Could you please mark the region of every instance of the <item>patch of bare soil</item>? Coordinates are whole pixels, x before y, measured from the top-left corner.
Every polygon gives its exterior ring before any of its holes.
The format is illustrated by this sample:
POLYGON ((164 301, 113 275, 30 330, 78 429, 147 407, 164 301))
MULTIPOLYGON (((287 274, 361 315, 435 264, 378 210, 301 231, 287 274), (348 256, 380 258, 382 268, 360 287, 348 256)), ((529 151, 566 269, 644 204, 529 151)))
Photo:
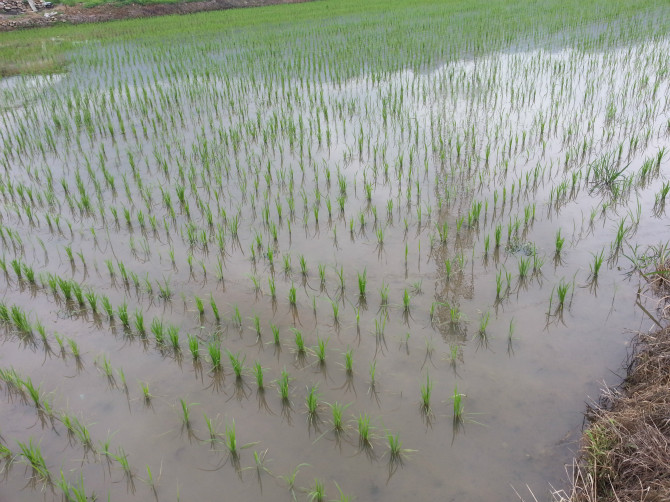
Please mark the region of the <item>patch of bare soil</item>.
POLYGON ((57 5, 50 9, 40 8, 36 13, 26 9, 20 14, 3 14, 0 9, 0 31, 47 26, 64 23, 77 24, 81 23, 100 22, 123 19, 194 13, 198 12, 280 4, 302 3, 311 0, 205 0, 181 3, 141 5, 137 4, 118 5, 108 4, 92 7, 57 5))

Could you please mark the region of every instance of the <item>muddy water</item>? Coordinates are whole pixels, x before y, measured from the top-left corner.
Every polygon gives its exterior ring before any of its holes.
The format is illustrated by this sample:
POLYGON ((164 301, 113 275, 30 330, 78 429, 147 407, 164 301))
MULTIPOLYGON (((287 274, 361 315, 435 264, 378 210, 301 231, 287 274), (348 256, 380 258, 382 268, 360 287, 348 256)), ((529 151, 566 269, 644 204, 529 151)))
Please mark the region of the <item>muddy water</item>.
MULTIPOLYGON (((11 108, 3 112, 1 129, 5 143, 2 220, 7 273, 2 275, 4 304, 20 306, 45 327, 47 346, 36 329, 30 338, 8 323, 4 328, 0 364, 39 384, 54 413, 44 413, 5 385, 0 408, 1 440, 17 455, 0 486, 0 500, 59 500, 60 488, 32 478, 17 442, 39 444, 54 481, 62 474, 74 485, 83 479, 87 493, 116 500, 209 500, 222 496, 238 500, 305 500, 317 478, 325 482, 328 499, 337 496, 336 484, 359 500, 516 500, 513 487, 527 495, 527 484, 541 501, 552 486, 562 486, 580 432, 584 402, 596 397, 603 382, 615 385, 632 329, 648 329, 653 322, 636 304, 640 280, 628 258, 659 242, 665 212, 654 200, 666 179, 668 155, 642 179, 643 164, 668 143, 668 79, 668 39, 613 50, 494 53, 482 59, 448 62, 428 73, 404 72, 345 81, 270 77, 245 80, 235 73, 206 73, 198 56, 184 63, 192 76, 161 75, 162 60, 143 47, 101 48, 91 70, 80 64, 52 85, 57 92, 22 101, 35 82, 15 80, 0 89, 11 108), (49 288, 48 274, 80 283, 85 290, 108 297, 116 312, 111 321, 100 304, 97 314, 49 288), (244 376, 238 380, 224 351, 222 372, 212 371, 206 347, 217 344, 245 360, 244 376), (181 352, 157 343, 149 326, 154 318, 179 328, 181 352), (63 412, 75 416, 89 428, 95 451, 86 450, 63 426, 63 412), (608 155, 619 176, 606 185, 589 168, 608 155), (343 433, 333 433, 329 403, 346 404, 343 433), (356 418, 368 413, 373 429, 368 447, 360 444, 356 418), (309 388, 317 385, 321 403, 316 417, 308 418, 305 400, 309 388), (227 453, 222 433, 235 422, 239 457, 227 453), (36 284, 17 276, 10 263, 13 258, 36 270, 36 284), (399 434, 403 449, 400 461, 391 461, 386 434, 399 434), (290 400, 281 401, 275 381, 285 369, 290 375, 290 400), (534 250, 542 267, 520 278, 519 259, 532 259, 534 250), (428 376, 433 384, 429 411, 421 408, 419 396, 428 376), (257 361, 265 370, 265 392, 259 391, 250 367, 257 361), (198 336, 201 358, 194 363, 187 346, 187 334, 198 336), (596 282, 588 266, 602 249, 605 259, 596 282), (463 394, 463 417, 453 420, 453 392, 463 394), (563 308, 558 308, 557 288, 562 279, 570 286, 563 308), (318 339, 328 340, 325 365, 314 354, 318 339), (303 333, 308 349, 304 355, 296 350, 294 329, 303 333), (78 361, 66 341, 61 352, 57 338, 75 340, 82 355, 78 361), (622 219, 627 230, 621 247, 611 247, 622 219), (131 327, 124 327, 117 310, 126 301, 131 327), (134 326, 134 312, 144 313, 145 336, 134 326), (366 298, 359 297, 358 276, 366 272, 366 298), (125 475, 117 459, 127 452, 131 475, 125 475), (481 201, 481 215, 468 224, 468 211, 481 201), (554 251, 558 228, 566 240, 560 255, 554 251), (181 399, 190 407, 190 424, 183 425, 181 399), (345 370, 346 351, 353 350, 353 372, 345 370), (138 276, 124 280, 117 263, 138 276), (280 347, 273 343, 272 325, 279 327, 280 347), (211 441, 205 414, 219 434, 211 441), (388 305, 382 305, 380 291, 388 287, 388 305), (221 314, 217 321, 209 304, 211 297, 221 314), (298 469, 293 493, 286 481, 298 469), (496 275, 503 280, 502 294, 496 295, 496 275), (197 312, 196 297, 204 301, 204 316, 197 312), (291 287, 297 292, 295 306, 288 300, 291 287), (188 209, 177 198, 183 186, 188 209), (276 283, 276 300, 270 294, 270 278, 276 283), (172 213, 161 193, 170 193, 172 213), (92 209, 80 206, 87 193, 92 209), (99 90, 88 79, 97 72, 99 90), (376 364, 374 387, 368 370, 376 364), (170 298, 159 292, 169 283, 170 298), (496 226, 503 236, 495 247, 496 226)), ((654 301, 638 299, 653 313, 654 301)))

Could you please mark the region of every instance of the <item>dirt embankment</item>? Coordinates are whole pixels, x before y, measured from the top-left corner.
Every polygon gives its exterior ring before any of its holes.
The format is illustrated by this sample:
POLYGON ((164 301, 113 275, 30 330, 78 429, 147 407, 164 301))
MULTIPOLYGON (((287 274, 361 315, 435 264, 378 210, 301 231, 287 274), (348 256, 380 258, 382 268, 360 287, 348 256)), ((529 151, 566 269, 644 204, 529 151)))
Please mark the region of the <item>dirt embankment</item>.
POLYGON ((186 14, 198 12, 280 4, 301 3, 311 0, 208 0, 178 3, 141 5, 137 4, 116 5, 108 3, 94 7, 55 5, 49 9, 43 8, 40 0, 36 0, 38 11, 33 13, 25 0, 0 0, 2 4, 0 11, 0 31, 37 27, 65 23, 77 24, 81 23, 100 22, 123 19, 179 14, 186 14), (11 8, 4 9, 5 4, 11 8))
POLYGON ((670 260, 664 257, 653 272, 645 276, 649 278, 652 291, 660 297, 660 312, 666 326, 649 333, 640 333, 634 338, 625 379, 619 388, 604 390, 600 403, 589 408, 586 415, 587 425, 583 433, 580 455, 575 466, 572 493, 561 493, 555 498, 560 502, 670 502, 670 327, 666 324, 670 317, 670 260))

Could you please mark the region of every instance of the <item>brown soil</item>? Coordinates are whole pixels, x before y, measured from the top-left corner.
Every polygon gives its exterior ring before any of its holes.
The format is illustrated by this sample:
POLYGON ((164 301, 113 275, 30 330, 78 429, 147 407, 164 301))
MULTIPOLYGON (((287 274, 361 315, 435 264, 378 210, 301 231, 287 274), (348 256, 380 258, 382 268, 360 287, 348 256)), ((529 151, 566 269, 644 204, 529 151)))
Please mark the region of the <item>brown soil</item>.
POLYGON ((205 0, 185 3, 160 4, 142 5, 137 4, 121 5, 106 4, 94 7, 56 5, 51 9, 41 10, 35 13, 30 12, 19 15, 10 15, 0 14, 0 31, 46 26, 64 23, 77 24, 81 23, 100 22, 122 19, 193 13, 197 12, 280 4, 301 3, 311 0, 205 0), (51 17, 45 17, 46 13, 51 17))

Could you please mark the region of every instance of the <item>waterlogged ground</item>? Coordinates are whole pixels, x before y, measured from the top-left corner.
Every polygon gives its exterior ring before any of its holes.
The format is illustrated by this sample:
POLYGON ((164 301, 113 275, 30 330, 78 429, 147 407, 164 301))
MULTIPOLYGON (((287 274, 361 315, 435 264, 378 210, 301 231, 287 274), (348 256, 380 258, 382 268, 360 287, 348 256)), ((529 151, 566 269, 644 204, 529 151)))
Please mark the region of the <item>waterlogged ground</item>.
MULTIPOLYGON (((618 43, 580 34, 542 46, 514 43, 488 51, 450 56, 421 70, 361 71, 312 51, 285 66, 269 61, 266 49, 195 40, 162 48, 134 43, 82 46, 64 75, 0 80, 2 155, 2 323, 0 433, 3 500, 60 500, 64 493, 115 500, 214 500, 319 500, 350 496, 358 500, 516 500, 515 491, 547 500, 551 486, 563 487, 581 427, 584 404, 605 381, 615 385, 631 330, 650 328, 655 304, 645 296, 637 269, 646 267, 665 242, 670 136, 670 38, 630 36, 646 26, 637 19, 618 43)), ((318 41, 303 40, 294 47, 273 49, 285 55, 318 41)))

